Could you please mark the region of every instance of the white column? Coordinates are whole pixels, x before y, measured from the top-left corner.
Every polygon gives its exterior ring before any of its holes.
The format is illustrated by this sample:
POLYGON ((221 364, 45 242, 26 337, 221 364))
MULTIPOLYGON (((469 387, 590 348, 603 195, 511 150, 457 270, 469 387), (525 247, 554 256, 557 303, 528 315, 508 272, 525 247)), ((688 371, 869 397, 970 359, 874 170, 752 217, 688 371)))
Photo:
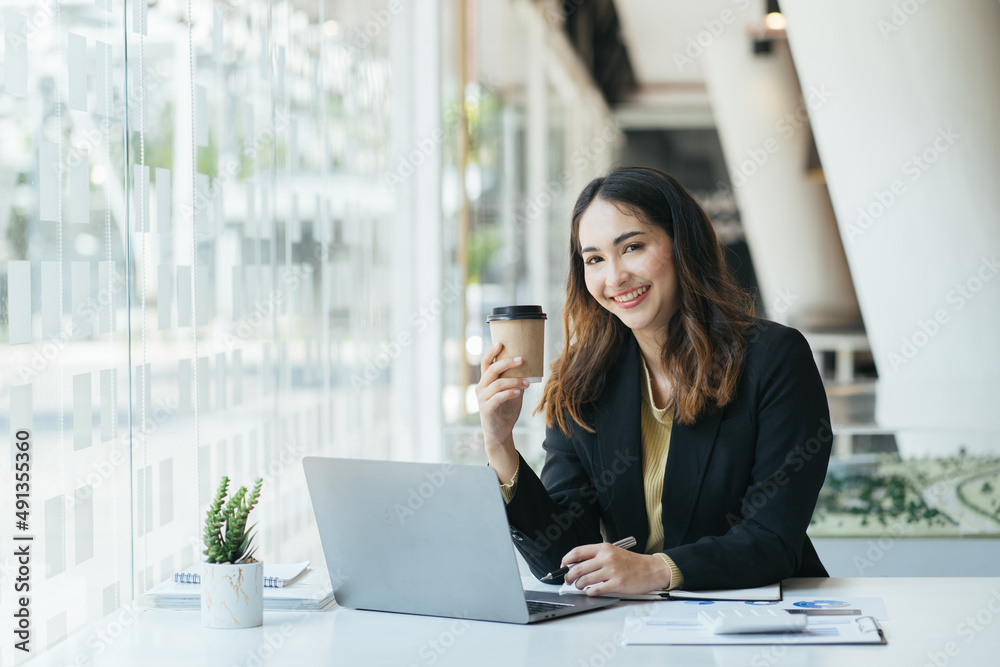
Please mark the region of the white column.
POLYGON ((822 3, 800 0, 783 0, 790 42, 803 88, 832 90, 835 94, 812 121, 847 255, 880 377, 876 418, 883 427, 997 428, 1000 424, 1000 337, 1000 190, 996 186, 1000 154, 1000 4, 992 0, 951 3, 920 0, 846 0, 822 3))
POLYGON ((528 52, 527 91, 526 155, 527 179, 526 193, 528 201, 526 237, 529 278, 529 300, 546 308, 548 300, 548 236, 546 224, 549 216, 550 197, 545 191, 548 167, 548 87, 544 58, 549 54, 546 47, 547 33, 543 17, 533 8, 522 1, 521 6, 525 32, 525 48, 528 52))
POLYGON ((771 55, 756 57, 751 51, 751 40, 740 21, 728 26, 704 51, 702 61, 717 126, 758 282, 767 318, 805 329, 835 326, 860 326, 859 310, 826 186, 809 181, 806 168, 810 116, 822 116, 831 100, 824 93, 811 90, 801 91, 786 43, 775 40, 771 55))
MULTIPOLYGON (((393 417, 391 456, 398 459, 441 461, 444 456, 442 404, 442 360, 444 316, 432 314, 442 305, 442 298, 455 298, 462 290, 448 290, 444 283, 441 196, 441 155, 438 149, 395 188, 396 203, 391 248, 393 260, 393 292, 391 337, 398 343, 408 344, 393 362, 391 386, 392 405, 385 408, 393 417)), ((435 132, 443 129, 440 96, 440 0, 428 1, 408 4, 390 25, 390 56, 393 75, 393 155, 387 170, 394 171, 401 160, 417 148, 417 142, 436 136, 435 132)))
POLYGON ((521 128, 521 121, 514 106, 504 106, 502 113, 502 124, 503 142, 502 146, 503 164, 503 181, 502 214, 503 244, 510 254, 504 263, 503 278, 503 293, 506 299, 514 299, 517 291, 518 270, 517 263, 513 261, 514 251, 518 246, 517 206, 518 158, 518 133, 521 128))

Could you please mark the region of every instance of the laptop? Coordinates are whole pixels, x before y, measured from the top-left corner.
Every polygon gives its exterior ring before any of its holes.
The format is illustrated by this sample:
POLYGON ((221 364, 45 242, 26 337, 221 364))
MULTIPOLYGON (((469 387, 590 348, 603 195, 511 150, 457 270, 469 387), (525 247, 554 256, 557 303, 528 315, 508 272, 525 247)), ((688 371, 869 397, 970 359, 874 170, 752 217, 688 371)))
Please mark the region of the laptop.
POLYGON ((495 473, 490 467, 315 457, 304 457, 303 466, 326 561, 338 604, 349 608, 525 624, 601 608, 617 603, 619 599, 523 590, 504 505, 495 473))

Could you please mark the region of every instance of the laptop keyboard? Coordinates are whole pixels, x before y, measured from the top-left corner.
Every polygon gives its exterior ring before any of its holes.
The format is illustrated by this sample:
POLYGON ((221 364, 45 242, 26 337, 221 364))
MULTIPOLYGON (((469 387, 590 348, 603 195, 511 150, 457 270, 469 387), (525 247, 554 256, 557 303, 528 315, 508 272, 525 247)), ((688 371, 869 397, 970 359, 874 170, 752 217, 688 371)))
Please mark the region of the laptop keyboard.
POLYGON ((571 604, 560 604, 550 603, 528 600, 527 602, 529 614, 537 614, 551 612, 567 607, 576 606, 571 604))

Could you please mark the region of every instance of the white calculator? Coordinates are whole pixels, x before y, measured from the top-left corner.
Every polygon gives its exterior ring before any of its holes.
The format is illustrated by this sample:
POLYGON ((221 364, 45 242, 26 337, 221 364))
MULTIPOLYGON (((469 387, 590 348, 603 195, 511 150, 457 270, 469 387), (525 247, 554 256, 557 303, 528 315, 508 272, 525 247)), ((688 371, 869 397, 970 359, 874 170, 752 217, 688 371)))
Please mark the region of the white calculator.
POLYGON ((704 610, 699 613, 699 618, 703 626, 711 629, 714 634, 778 633, 800 632, 806 630, 807 620, 806 615, 791 614, 784 610, 749 605, 744 609, 704 610))

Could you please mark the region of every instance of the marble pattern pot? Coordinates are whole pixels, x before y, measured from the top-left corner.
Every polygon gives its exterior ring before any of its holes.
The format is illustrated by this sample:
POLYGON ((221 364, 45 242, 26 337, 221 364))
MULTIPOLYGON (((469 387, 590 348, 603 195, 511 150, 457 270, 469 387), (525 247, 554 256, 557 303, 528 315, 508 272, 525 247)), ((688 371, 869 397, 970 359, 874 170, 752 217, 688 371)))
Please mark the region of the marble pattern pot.
POLYGON ((259 562, 254 563, 230 564, 202 563, 201 596, 202 622, 203 627, 228 629, 237 628, 248 628, 261 626, 263 618, 263 564, 259 562))

